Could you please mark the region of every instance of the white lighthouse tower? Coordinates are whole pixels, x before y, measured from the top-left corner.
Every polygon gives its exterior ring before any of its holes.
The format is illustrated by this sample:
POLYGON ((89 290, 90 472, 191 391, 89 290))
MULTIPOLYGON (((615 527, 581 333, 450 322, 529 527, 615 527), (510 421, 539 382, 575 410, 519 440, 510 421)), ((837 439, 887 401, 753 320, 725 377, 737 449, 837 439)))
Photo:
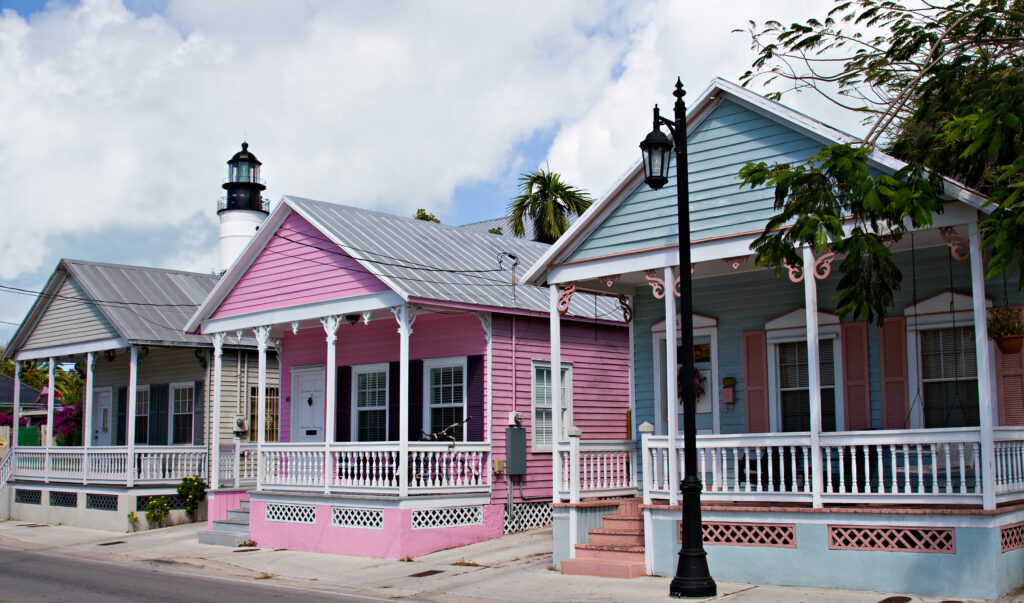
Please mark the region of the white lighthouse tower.
POLYGON ((269 201, 261 196, 266 187, 259 174, 261 163, 248 149, 248 144, 243 142, 240 150, 227 163, 229 167, 229 175, 221 187, 226 190, 226 196, 221 198, 218 203, 218 214, 220 221, 219 270, 224 271, 232 264, 263 223, 269 213, 269 201))

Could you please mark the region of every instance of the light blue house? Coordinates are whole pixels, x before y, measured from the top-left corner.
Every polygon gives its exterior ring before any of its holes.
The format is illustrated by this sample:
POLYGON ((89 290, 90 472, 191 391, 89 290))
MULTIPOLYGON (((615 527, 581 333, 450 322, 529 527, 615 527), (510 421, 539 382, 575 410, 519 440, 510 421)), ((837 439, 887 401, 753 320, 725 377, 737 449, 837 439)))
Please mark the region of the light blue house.
MULTIPOLYGON (((986 337, 987 306, 1022 303, 1013 274, 985 282, 977 225, 986 210, 982 196, 947 180, 945 209, 930 228, 915 231, 891 245, 905 281, 883 326, 838 318, 833 298, 839 277, 831 272, 834 255, 803 252, 804 264, 780 276, 755 266, 749 247, 773 213, 774 190, 740 188, 737 173, 748 162, 801 162, 826 145, 854 140, 849 136, 729 82, 716 79, 690 108, 688 120, 694 355, 704 383, 697 416, 705 543, 712 576, 720 580, 996 598, 1024 583, 1024 354, 1002 352, 986 337), (808 366, 808 349, 819 349, 820 364, 808 366)), ((643 498, 634 541, 603 545, 624 529, 612 529, 600 518, 621 504, 587 502, 585 493, 601 481, 589 468, 600 451, 580 451, 572 429, 560 428, 561 473, 555 476, 555 558, 561 568, 613 575, 636 575, 617 566, 640 563, 647 574, 674 575, 679 547, 679 484, 682 461, 681 419, 675 384, 678 323, 672 292, 678 261, 674 182, 656 192, 645 186, 639 161, 613 192, 593 205, 525 276, 526 283, 551 287, 553 332, 558 332, 558 309, 569 306, 573 290, 617 296, 631 309, 633 438, 640 453, 643 498)), ((874 170, 892 174, 904 164, 876 150, 870 157, 874 170)))

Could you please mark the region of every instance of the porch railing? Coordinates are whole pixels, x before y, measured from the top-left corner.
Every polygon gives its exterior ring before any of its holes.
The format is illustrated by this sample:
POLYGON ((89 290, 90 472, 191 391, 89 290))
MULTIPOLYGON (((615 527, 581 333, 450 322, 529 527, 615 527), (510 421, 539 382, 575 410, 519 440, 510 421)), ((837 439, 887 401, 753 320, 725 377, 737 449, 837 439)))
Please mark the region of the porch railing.
POLYGON ((0 458, 0 491, 7 483, 11 479, 12 467, 11 455, 9 454, 0 458))
MULTIPOLYGON (((813 454, 821 459, 820 494, 822 502, 914 503, 929 504, 982 504, 981 431, 977 428, 943 429, 843 432, 821 433, 817 449, 811 449, 810 433, 770 433, 697 436, 698 473, 703 483, 702 499, 708 500, 811 501, 814 495, 813 454)), ((1022 498, 1024 491, 1024 428, 995 428, 995 481, 998 501, 1022 498)), ((670 497, 670 479, 681 479, 685 458, 681 441, 677 449, 679 474, 671 477, 667 436, 644 435, 642 448, 645 493, 657 497, 670 497)))
POLYGON ((560 492, 562 497, 572 502, 577 502, 582 499, 618 496, 634 496, 637 492, 637 442, 630 440, 582 440, 577 437, 571 437, 567 447, 564 443, 559 447, 558 456, 560 467, 560 492))
POLYGON ((13 479, 67 483, 138 484, 178 483, 184 476, 196 476, 206 479, 207 455, 206 448, 201 446, 136 446, 133 458, 129 463, 127 447, 92 447, 87 450, 80 447, 19 447, 10 455, 12 462, 11 475, 13 479))
POLYGON ((441 442, 409 442, 408 461, 403 468, 398 442, 374 443, 294 444, 283 443, 265 444, 260 453, 263 475, 260 487, 269 490, 304 490, 337 493, 367 493, 396 494, 400 492, 400 479, 405 471, 410 494, 477 493, 490 492, 490 445, 486 443, 459 443, 454 446, 441 442))
POLYGON ((257 454, 257 443, 235 441, 234 443, 220 445, 219 466, 219 484, 237 488, 243 486, 251 486, 256 484, 258 463, 257 454))

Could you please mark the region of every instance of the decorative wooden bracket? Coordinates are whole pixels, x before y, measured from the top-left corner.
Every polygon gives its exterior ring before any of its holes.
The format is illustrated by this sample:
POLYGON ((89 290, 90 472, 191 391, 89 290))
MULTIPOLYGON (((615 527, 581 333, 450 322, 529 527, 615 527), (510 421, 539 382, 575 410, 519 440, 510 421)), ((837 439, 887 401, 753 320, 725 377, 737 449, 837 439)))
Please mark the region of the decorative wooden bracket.
POLYGON ((604 276, 599 279, 608 287, 610 287, 621 278, 621 274, 616 274, 614 275, 604 276))
MULTIPOLYGON (((817 258, 812 268, 813 274, 817 280, 822 280, 828 277, 831 272, 831 266, 836 257, 835 252, 829 252, 817 258)), ((790 280, 795 283, 802 282, 804 277, 802 264, 794 266, 787 263, 784 264, 788 271, 790 280)))
POLYGON ((557 308, 559 313, 564 315, 568 312, 572 296, 576 290, 576 286, 574 282, 568 282, 563 288, 557 299, 557 308))
POLYGON ((969 252, 968 239, 957 234, 954 227, 948 226, 939 228, 940 234, 949 248, 953 258, 959 261, 965 260, 969 258, 969 252))
POLYGON ((633 310, 628 298, 626 295, 619 295, 618 298, 622 312, 624 321, 628 323, 632 321, 633 314, 633 310))
MULTIPOLYGON (((645 273, 645 278, 652 288, 652 293, 655 299, 662 299, 666 296, 665 289, 665 284, 664 279, 657 276, 657 272, 653 270, 647 270, 645 273)), ((680 296, 680 278, 677 277, 674 282, 674 293, 676 297, 680 296)))
POLYGON ((734 271, 739 269, 741 265, 747 261, 749 256, 736 256, 738 257, 724 258, 723 257, 722 261, 730 265, 734 271))

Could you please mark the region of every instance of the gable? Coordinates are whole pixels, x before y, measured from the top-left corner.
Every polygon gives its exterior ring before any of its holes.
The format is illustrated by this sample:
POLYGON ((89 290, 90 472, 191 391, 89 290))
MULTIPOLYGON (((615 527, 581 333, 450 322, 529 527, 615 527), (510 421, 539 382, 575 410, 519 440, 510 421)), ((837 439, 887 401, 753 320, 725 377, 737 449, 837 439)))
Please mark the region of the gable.
POLYGON ((119 337, 117 333, 110 323, 74 280, 69 278, 60 287, 28 337, 21 349, 26 350, 81 343, 119 337))
POLYGON ((389 290, 387 286, 297 213, 292 213, 284 221, 213 314, 212 319, 352 297, 389 290))
MULTIPOLYGON (((773 213, 774 191, 768 187, 739 189, 738 172, 748 162, 800 162, 819 151, 823 145, 809 137, 730 100, 725 100, 715 107, 708 116, 688 134, 688 146, 691 242, 760 231, 773 213)), ((627 196, 565 261, 570 261, 676 245, 678 237, 675 183, 671 179, 669 184, 657 192, 642 184, 627 196)), ((670 174, 674 173, 674 156, 670 174)))

